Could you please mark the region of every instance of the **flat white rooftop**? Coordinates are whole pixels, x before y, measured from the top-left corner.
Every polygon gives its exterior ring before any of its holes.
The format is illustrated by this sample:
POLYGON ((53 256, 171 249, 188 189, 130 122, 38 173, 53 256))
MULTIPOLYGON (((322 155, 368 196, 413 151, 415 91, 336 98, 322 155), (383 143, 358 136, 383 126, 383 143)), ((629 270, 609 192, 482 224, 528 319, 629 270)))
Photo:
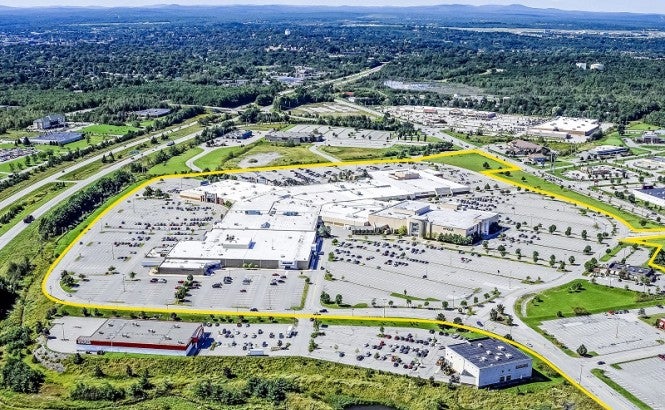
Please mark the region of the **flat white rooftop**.
POLYGON ((255 261, 259 260, 282 261, 308 261, 317 235, 314 231, 285 231, 263 230, 236 230, 214 229, 206 235, 205 241, 184 241, 178 242, 168 255, 168 259, 176 259, 220 260, 227 259, 255 261))
POLYGON ((532 129, 547 131, 556 131, 574 133, 582 133, 587 134, 597 129, 600 125, 598 121, 593 119, 562 117, 558 117, 558 118, 536 126, 532 129))

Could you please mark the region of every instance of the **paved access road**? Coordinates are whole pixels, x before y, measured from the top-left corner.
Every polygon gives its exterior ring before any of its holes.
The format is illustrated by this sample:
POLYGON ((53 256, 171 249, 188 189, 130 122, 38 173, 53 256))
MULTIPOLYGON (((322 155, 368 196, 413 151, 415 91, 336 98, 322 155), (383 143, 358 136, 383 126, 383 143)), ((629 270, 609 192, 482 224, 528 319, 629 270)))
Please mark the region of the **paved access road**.
MULTIPOLYGON (((119 160, 107 167, 102 169, 95 174, 83 180, 78 181, 74 184, 31 213, 35 219, 40 217, 74 194, 95 181, 137 160, 131 156, 124 159, 119 160)), ((16 201, 26 195, 40 187, 53 182, 59 182, 58 179, 62 174, 55 174, 40 181, 21 191, 4 201, 0 202, 0 207, 6 206, 5 203, 11 200, 16 201)), ((4 247, 13 239, 25 229, 27 225, 22 222, 19 222, 4 234, 0 236, 0 249, 4 247)), ((101 159, 102 155, 108 154, 108 150, 107 152, 78 163, 70 167, 63 171, 64 174, 73 171, 97 160, 101 159)), ((112 150, 112 152, 117 153, 131 147, 151 140, 152 136, 131 143, 119 148, 112 150)), ((165 142, 161 144, 142 152, 140 155, 148 155, 168 147, 169 142, 165 142)), ((193 138, 202 132, 198 131, 173 141, 177 144, 181 143, 193 138)), ((195 123, 188 125, 176 129, 183 129, 188 127, 195 123)), ((159 133, 157 137, 162 136, 159 133)))

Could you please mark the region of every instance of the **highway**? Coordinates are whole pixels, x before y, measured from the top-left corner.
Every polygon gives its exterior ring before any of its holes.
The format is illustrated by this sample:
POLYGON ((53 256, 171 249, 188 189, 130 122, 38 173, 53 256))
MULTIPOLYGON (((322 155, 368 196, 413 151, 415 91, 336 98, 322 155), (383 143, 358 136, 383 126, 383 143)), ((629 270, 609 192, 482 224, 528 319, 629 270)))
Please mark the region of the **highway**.
MULTIPOLYGON (((111 165, 101 169, 93 175, 85 179, 78 181, 31 213, 35 219, 37 219, 80 190, 99 179, 135 161, 137 158, 129 156, 126 158, 115 162, 111 165)), ((16 194, 4 201, 0 202, 0 205, 4 204, 13 199, 15 201, 35 190, 49 183, 61 181, 57 179, 62 175, 81 168, 88 164, 101 159, 102 155, 108 154, 109 150, 104 153, 80 162, 66 169, 60 174, 56 174, 43 179, 16 194)), ((4 234, 0 236, 0 248, 4 247, 28 226, 23 222, 19 222, 4 234)), ((139 145, 151 139, 153 136, 141 139, 112 150, 115 154, 130 147, 139 145)), ((138 156, 149 155, 163 149, 168 148, 168 141, 141 152, 138 156)), ((200 134, 199 131, 174 140, 176 144, 189 140, 200 134)), ((187 125, 177 129, 187 128, 192 125, 187 125)))

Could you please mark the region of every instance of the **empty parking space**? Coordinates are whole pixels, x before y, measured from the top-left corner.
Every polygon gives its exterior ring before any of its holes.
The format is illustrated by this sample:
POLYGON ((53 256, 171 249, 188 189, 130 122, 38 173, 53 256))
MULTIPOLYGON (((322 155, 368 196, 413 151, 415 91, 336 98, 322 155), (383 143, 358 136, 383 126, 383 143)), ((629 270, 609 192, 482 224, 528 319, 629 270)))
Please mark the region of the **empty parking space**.
POLYGON ((553 336, 572 350, 577 349, 580 344, 584 344, 588 351, 602 355, 660 345, 663 336, 661 332, 641 321, 633 313, 615 314, 616 315, 600 314, 574 317, 548 321, 543 322, 541 328, 553 336))
POLYGON ((607 368, 606 375, 626 389, 635 396, 650 407, 654 409, 665 409, 665 401, 662 386, 665 385, 665 359, 658 357, 653 357, 640 360, 629 362, 619 364, 620 370, 613 367, 607 368))

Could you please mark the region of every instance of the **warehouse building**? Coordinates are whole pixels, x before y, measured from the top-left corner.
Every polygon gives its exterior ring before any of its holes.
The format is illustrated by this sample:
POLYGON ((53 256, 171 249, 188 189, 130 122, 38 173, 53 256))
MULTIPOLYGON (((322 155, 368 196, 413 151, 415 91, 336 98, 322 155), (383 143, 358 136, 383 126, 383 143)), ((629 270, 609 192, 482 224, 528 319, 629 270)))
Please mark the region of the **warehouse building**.
POLYGON ((600 123, 598 120, 577 118, 559 117, 551 121, 538 125, 527 130, 528 135, 540 137, 565 140, 569 139, 573 136, 580 137, 590 137, 596 132, 600 130, 600 123))
POLYGON ((473 376, 474 383, 478 388, 516 382, 529 379, 532 375, 532 359, 515 347, 494 339, 486 338, 446 346, 444 358, 454 370, 464 376, 473 376))
POLYGON ((632 192, 636 198, 656 205, 658 206, 665 207, 665 188, 652 188, 645 189, 636 189, 632 191, 632 192))
POLYGON ((189 267, 196 268, 194 265, 199 261, 198 270, 191 270, 186 273, 199 274, 205 274, 208 267, 224 267, 272 269, 308 269, 312 256, 316 249, 316 231, 250 230, 214 229, 208 233, 203 241, 181 241, 177 243, 159 268, 159 273, 174 273, 183 274, 184 271, 178 271, 178 263, 190 263, 189 267))
POLYGON ((592 159, 602 159, 615 157, 620 156, 628 155, 631 151, 626 147, 607 145, 602 145, 589 150, 582 154, 580 157, 587 160, 592 159))
POLYGON ((49 133, 42 134, 35 138, 29 138, 29 141, 34 144, 63 145, 78 141, 83 139, 83 134, 76 132, 51 132, 49 133))
POLYGON ((197 353, 200 344, 204 337, 204 329, 202 325, 197 323, 175 322, 140 320, 129 320, 115 318, 106 320, 91 336, 79 336, 76 340, 77 349, 86 352, 113 352, 136 353, 189 356, 197 353))

